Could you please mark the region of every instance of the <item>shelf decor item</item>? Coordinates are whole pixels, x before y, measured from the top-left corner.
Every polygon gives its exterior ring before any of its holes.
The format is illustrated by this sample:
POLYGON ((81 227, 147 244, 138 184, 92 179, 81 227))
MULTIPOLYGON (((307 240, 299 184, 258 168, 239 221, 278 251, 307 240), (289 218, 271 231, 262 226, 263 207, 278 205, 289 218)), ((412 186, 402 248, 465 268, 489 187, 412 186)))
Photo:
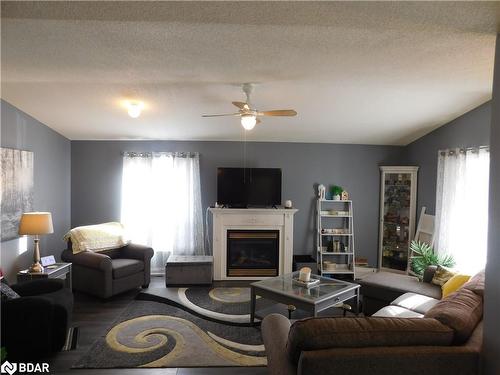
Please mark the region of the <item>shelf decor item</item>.
POLYGON ((339 240, 334 240, 333 245, 333 251, 335 252, 339 252, 341 251, 341 247, 340 244, 341 244, 339 240))
POLYGON ((321 183, 318 187, 318 197, 321 201, 322 200, 326 199, 326 187, 322 184, 321 183))
POLYGON ((299 280, 306 283, 309 282, 311 274, 311 268, 307 267, 304 267, 300 269, 299 274, 299 280))
POLYGON ((311 279, 308 281, 306 282, 299 279, 301 278, 293 278, 292 281, 292 283, 306 288, 308 289, 318 285, 320 284, 320 279, 311 279))
POLYGON ((417 179, 418 167, 410 166, 380 166, 381 174, 380 218, 379 253, 379 268, 385 271, 388 271, 406 274, 409 270, 409 247, 415 233, 416 205, 417 179))
POLYGON ((331 261, 326 260, 324 261, 323 262, 323 272, 332 272, 336 270, 337 266, 337 264, 331 261))
POLYGON ((47 212, 30 212, 22 214, 18 231, 20 235, 34 235, 34 249, 33 258, 34 262, 29 269, 29 272, 34 273, 40 273, 44 271, 44 269, 40 262, 39 236, 45 234, 53 233, 53 227, 51 213, 47 212))
POLYGON ((341 196, 343 191, 342 187, 335 185, 334 184, 331 188, 331 191, 332 199, 338 201, 336 200, 341 200, 341 196))

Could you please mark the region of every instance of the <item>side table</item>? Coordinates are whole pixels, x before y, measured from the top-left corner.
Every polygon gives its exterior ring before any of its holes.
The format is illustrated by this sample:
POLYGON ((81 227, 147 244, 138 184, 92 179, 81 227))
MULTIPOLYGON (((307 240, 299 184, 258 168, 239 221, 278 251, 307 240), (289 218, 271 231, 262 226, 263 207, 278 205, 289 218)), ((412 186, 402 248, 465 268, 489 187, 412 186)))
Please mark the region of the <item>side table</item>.
POLYGON ((31 280, 47 278, 52 278, 65 279, 65 287, 72 289, 72 263, 56 263, 52 265, 45 267, 43 273, 32 273, 28 272, 28 269, 24 270, 18 272, 17 277, 17 282, 20 283, 25 282, 31 280))

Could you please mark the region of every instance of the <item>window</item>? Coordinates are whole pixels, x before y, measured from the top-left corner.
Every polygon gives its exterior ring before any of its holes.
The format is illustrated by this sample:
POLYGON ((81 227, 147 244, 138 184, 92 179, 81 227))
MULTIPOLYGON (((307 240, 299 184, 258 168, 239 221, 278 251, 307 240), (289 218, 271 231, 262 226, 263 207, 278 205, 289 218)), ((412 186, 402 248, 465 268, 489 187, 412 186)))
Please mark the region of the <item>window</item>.
POLYGON ((445 253, 453 255, 458 269, 464 272, 471 274, 483 268, 486 263, 488 223, 489 162, 489 151, 485 148, 464 150, 462 149, 439 151, 438 164, 436 214, 436 242, 435 247, 438 253, 445 253))
POLYGON ((123 159, 122 192, 121 219, 132 242, 151 246, 155 252, 152 262, 152 273, 163 273, 168 254, 185 255, 204 254, 203 227, 203 218, 201 204, 199 157, 198 153, 125 153, 123 159))

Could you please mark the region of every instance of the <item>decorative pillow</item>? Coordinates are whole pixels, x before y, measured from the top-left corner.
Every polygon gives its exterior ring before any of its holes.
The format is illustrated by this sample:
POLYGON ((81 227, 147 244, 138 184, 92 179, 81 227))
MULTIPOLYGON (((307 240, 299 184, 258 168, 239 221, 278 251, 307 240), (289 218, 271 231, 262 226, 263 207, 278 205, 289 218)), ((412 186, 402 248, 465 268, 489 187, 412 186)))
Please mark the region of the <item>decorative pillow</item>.
POLYGON ((454 273, 451 269, 441 266, 438 266, 434 275, 432 279, 432 284, 442 286, 450 279, 455 275, 455 271, 454 273))
POLYGON ((468 281, 469 281, 470 277, 471 276, 460 274, 456 274, 447 281, 442 287, 442 298, 446 297, 453 292, 457 290, 468 281))
POLYGON ((15 299, 20 298, 20 295, 15 292, 9 285, 2 280, 2 282, 0 282, 0 286, 1 300, 2 302, 15 299))

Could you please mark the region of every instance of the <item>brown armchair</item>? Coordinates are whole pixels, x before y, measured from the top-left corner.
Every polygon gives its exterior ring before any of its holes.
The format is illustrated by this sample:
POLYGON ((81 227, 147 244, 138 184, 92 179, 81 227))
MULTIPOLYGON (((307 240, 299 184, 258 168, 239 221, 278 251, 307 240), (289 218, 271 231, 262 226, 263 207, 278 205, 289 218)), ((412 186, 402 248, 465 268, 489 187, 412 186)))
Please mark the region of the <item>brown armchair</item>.
POLYGON ((123 247, 99 252, 93 252, 87 251, 75 254, 71 251, 71 241, 69 241, 67 249, 63 251, 61 257, 64 261, 72 263, 73 282, 73 289, 79 291, 87 293, 103 298, 107 298, 125 291, 142 286, 144 288, 148 287, 150 280, 150 265, 154 252, 152 248, 146 246, 134 244, 129 244, 123 247))

